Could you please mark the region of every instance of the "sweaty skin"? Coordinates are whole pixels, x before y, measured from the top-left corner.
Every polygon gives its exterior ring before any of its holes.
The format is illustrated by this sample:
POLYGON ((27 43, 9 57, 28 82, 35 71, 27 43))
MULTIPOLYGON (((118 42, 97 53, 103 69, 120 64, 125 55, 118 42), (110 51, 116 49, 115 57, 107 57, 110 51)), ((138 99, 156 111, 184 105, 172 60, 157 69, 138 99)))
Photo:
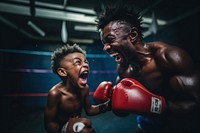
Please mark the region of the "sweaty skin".
MULTIPOLYGON (((138 33, 137 28, 134 27, 130 28, 124 24, 120 23, 120 21, 111 21, 102 29, 101 34, 101 39, 104 46, 103 50, 109 54, 110 56, 114 57, 117 64, 117 70, 118 76, 116 81, 118 82, 122 79, 128 77, 137 79, 141 83, 152 92, 158 95, 165 97, 168 105, 166 113, 162 115, 154 118, 163 119, 168 125, 169 126, 162 129, 170 132, 170 126, 175 126, 176 122, 186 123, 191 120, 196 120, 199 116, 200 90, 200 78, 198 70, 196 69, 192 60, 190 56, 182 49, 178 47, 174 46, 161 42, 155 42, 145 43, 142 39, 138 37, 138 33), (188 120, 184 119, 185 115, 189 116, 188 120)), ((179 126, 185 126, 180 124, 179 126)))
POLYGON ((65 123, 71 121, 68 125, 69 130, 66 131, 68 132, 72 131, 72 127, 74 123, 78 122, 82 122, 86 125, 83 130, 84 131, 88 133, 92 133, 95 131, 94 130, 91 126, 91 122, 90 120, 85 118, 81 118, 82 109, 84 109, 87 115, 96 115, 100 113, 99 106, 97 105, 91 105, 89 97, 89 88, 87 82, 87 77, 89 73, 89 66, 85 56, 81 53, 77 52, 73 53, 71 53, 67 55, 62 59, 61 63, 61 67, 57 69, 59 75, 62 79, 63 81, 57 84, 51 88, 48 94, 48 98, 44 113, 44 119, 45 127, 48 133, 60 133, 60 131, 65 123))

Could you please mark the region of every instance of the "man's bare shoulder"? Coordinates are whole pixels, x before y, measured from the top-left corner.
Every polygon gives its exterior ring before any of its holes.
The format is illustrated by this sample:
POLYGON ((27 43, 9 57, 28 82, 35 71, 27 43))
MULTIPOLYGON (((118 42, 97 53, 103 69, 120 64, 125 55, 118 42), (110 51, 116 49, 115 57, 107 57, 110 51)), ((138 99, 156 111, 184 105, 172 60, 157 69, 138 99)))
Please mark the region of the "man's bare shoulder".
POLYGON ((168 68, 179 69, 183 69, 187 70, 192 68, 191 64, 193 64, 190 56, 185 50, 177 46, 171 45, 161 42, 154 42, 149 44, 150 47, 155 50, 155 55, 154 57, 158 64, 159 64, 168 68))
POLYGON ((166 52, 166 50, 169 51, 181 52, 185 52, 183 49, 175 45, 170 44, 162 42, 150 42, 146 44, 148 45, 150 49, 160 50, 162 50, 160 51, 165 50, 164 52, 166 52))
POLYGON ((168 44, 163 42, 149 42, 147 43, 146 43, 151 50, 159 50, 170 47, 172 46, 168 44))

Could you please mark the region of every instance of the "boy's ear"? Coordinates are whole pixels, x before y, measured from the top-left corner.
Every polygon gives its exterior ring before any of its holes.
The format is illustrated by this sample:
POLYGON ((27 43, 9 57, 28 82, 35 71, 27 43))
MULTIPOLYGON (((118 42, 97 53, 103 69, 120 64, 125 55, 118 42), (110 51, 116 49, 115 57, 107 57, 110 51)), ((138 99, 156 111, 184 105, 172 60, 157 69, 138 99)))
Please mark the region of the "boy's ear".
POLYGON ((67 75, 67 71, 63 68, 58 68, 57 71, 58 75, 62 77, 66 77, 67 75))
POLYGON ((136 27, 132 27, 131 30, 130 35, 129 36, 132 43, 135 42, 135 41, 138 37, 138 29, 136 27))

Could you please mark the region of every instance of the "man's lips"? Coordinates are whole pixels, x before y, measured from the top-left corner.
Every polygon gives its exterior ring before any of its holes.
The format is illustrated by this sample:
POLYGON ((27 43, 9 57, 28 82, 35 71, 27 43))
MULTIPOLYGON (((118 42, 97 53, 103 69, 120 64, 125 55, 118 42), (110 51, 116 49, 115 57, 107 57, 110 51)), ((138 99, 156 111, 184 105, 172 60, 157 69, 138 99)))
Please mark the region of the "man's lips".
POLYGON ((110 56, 114 58, 115 58, 116 63, 120 64, 123 63, 123 59, 121 54, 117 53, 110 54, 110 56))

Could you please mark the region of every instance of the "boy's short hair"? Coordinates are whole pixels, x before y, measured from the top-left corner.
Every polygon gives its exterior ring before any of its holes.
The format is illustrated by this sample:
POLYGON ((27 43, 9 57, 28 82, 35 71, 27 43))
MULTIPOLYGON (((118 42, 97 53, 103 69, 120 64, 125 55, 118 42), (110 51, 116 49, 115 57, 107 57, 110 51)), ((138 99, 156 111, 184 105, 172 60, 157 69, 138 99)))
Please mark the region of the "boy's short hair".
POLYGON ((51 67, 53 72, 57 74, 57 70, 60 66, 61 68, 61 64, 60 64, 62 59, 67 55, 71 53, 77 52, 82 53, 85 57, 86 55, 86 51, 83 50, 79 45, 75 44, 71 45, 67 44, 68 45, 65 45, 61 47, 56 49, 53 53, 51 57, 51 67))

